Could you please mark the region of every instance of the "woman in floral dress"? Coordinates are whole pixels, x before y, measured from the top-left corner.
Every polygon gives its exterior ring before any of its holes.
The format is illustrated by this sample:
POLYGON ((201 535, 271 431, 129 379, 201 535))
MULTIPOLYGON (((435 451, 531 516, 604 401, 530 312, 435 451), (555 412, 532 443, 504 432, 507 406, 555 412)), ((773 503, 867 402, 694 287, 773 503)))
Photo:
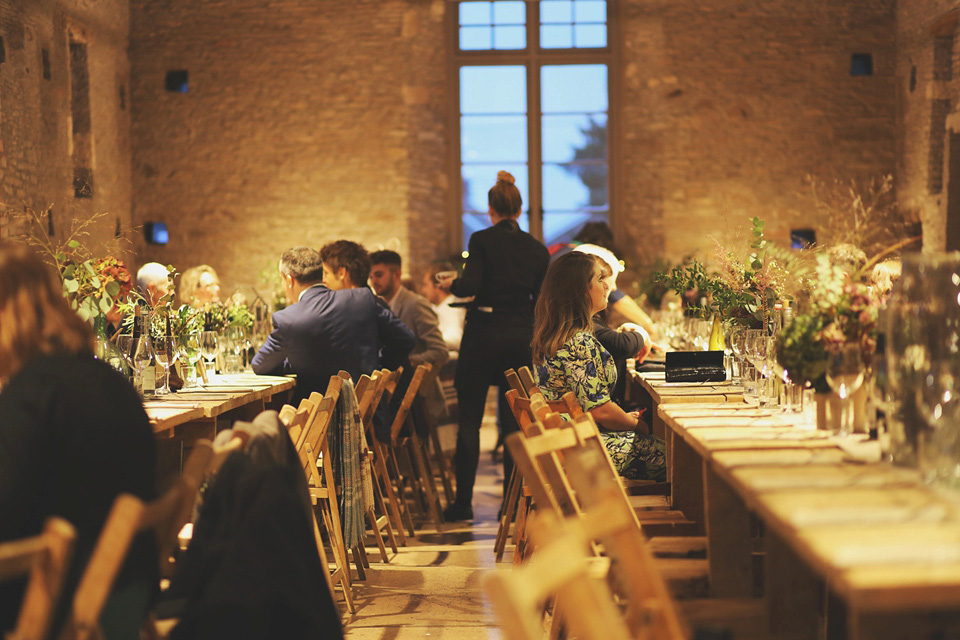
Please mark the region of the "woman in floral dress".
POLYGON ((600 436, 620 475, 625 478, 664 481, 666 474, 664 441, 648 433, 649 429, 636 412, 626 412, 610 399, 616 380, 616 368, 612 357, 597 340, 592 331, 592 316, 606 308, 609 285, 606 279, 609 267, 593 255, 573 251, 560 257, 549 267, 536 306, 536 321, 532 346, 534 367, 538 385, 547 400, 558 400, 566 392, 573 391, 584 410, 592 415, 600 428, 600 436))

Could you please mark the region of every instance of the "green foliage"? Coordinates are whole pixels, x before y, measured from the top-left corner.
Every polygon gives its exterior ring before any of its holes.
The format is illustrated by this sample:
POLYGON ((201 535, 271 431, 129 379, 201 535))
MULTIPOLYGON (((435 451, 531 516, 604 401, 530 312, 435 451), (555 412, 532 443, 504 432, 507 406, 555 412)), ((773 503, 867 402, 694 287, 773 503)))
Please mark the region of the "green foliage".
POLYGON ((824 317, 820 315, 800 315, 787 325, 778 337, 776 347, 778 363, 787 371, 791 380, 797 383, 814 386, 818 391, 830 391, 825 381, 828 354, 824 346, 817 338, 823 329, 824 317))

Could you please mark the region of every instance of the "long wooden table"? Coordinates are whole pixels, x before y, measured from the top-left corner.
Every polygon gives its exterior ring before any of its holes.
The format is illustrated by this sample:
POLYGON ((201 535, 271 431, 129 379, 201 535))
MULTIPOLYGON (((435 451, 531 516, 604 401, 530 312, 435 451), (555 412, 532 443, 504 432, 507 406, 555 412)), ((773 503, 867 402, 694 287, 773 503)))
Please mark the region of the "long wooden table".
POLYGON ((764 558, 764 593, 772 632, 811 638, 922 638, 938 633, 956 634, 960 629, 960 499, 923 484, 916 472, 878 463, 865 463, 852 457, 849 446, 817 430, 796 428, 794 416, 738 403, 717 401, 691 404, 663 403, 656 410, 667 431, 673 502, 689 519, 703 522, 707 541, 712 595, 728 597, 753 594, 753 555, 756 548, 757 519, 762 523, 764 558))
POLYGON ((144 399, 144 405, 158 440, 158 478, 162 486, 172 475, 179 472, 182 459, 196 440, 202 438, 213 439, 218 431, 230 427, 235 420, 251 420, 268 406, 272 400, 285 400, 287 392, 295 386, 295 379, 287 377, 262 376, 251 374, 212 375, 207 385, 160 396, 149 396, 144 399))

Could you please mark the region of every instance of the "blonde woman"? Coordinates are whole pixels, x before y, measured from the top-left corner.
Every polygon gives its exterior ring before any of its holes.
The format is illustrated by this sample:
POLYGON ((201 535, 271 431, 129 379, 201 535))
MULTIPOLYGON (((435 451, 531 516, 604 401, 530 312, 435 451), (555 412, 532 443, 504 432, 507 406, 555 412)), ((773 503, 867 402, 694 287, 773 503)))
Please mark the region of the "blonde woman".
POLYGON ((575 251, 562 256, 550 265, 537 301, 532 353, 537 383, 547 400, 558 400, 566 392, 573 391, 584 410, 590 413, 600 428, 600 435, 620 475, 627 478, 663 481, 666 477, 664 442, 649 433, 649 429, 636 412, 626 412, 611 399, 617 376, 616 366, 611 355, 595 337, 592 317, 606 308, 609 291, 609 267, 594 255, 575 251))
POLYGON ((182 304, 187 304, 194 307, 202 307, 205 303, 220 302, 221 285, 217 273, 210 265, 200 265, 186 269, 180 278, 179 295, 182 304))
MULTIPOLYGON (((39 534, 47 516, 62 516, 76 527, 78 538, 63 593, 72 594, 115 496, 125 491, 148 501, 155 496, 155 437, 135 389, 107 364, 93 358, 93 333, 62 298, 60 285, 39 258, 26 246, 0 242, 0 471, 0 542, 39 534)), ((140 536, 134 542, 100 619, 106 639, 136 637, 158 579, 157 551, 152 536, 140 536)), ((24 585, 17 583, 0 583, 0 632, 8 631, 15 623, 24 585)), ((60 606, 54 625, 63 623, 67 607, 60 606)))

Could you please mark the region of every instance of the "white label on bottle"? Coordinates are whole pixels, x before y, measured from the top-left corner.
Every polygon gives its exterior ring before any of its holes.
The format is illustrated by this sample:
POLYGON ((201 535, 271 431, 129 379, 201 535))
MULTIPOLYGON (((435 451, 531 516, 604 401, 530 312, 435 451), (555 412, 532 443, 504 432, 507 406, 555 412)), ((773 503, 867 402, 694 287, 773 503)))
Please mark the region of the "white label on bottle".
POLYGON ((150 395, 154 394, 156 386, 156 371, 154 366, 149 366, 144 368, 142 376, 142 387, 144 395, 150 395))

